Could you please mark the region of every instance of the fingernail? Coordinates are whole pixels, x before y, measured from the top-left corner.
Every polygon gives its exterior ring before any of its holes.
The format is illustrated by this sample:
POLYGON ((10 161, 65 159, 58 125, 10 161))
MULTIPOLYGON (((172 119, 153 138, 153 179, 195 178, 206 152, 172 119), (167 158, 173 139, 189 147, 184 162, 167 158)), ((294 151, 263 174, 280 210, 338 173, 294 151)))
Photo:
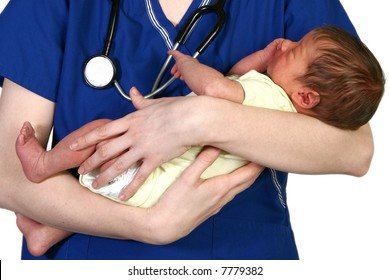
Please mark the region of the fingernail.
POLYGON ((134 86, 133 88, 132 86, 131 91, 133 95, 137 95, 138 96, 139 95, 138 92, 134 86))
POLYGON ((82 175, 84 175, 85 169, 83 166, 80 166, 78 170, 78 173, 82 175))
POLYGON ((72 150, 76 150, 78 145, 78 143, 76 142, 74 142, 70 144, 69 148, 72 150))
POLYGON ((123 194, 122 193, 119 197, 120 202, 121 201, 125 201, 126 199, 125 195, 123 194))

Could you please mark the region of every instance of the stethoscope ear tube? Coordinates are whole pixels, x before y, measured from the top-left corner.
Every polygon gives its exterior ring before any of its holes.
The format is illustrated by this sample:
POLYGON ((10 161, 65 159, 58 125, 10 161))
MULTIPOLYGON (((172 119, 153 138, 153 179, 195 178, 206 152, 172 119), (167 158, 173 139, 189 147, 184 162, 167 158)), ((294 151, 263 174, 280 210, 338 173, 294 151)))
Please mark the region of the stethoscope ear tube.
POLYGON ((217 12, 217 17, 218 15, 217 21, 213 28, 210 32, 205 39, 198 48, 197 51, 200 54, 209 46, 216 37, 221 30, 223 26, 223 24, 225 20, 225 15, 223 10, 219 10, 214 7, 216 14, 217 12))
POLYGON ((102 55, 108 56, 110 48, 112 42, 115 29, 116 23, 117 18, 119 9, 119 0, 113 0, 112 7, 110 14, 109 23, 106 38, 104 47, 102 55))
POLYGON ((225 18, 225 14, 223 9, 225 2, 224 0, 218 0, 214 4, 201 7, 192 14, 179 33, 176 39, 176 41, 179 45, 184 43, 192 30, 196 23, 200 18, 202 16, 209 13, 215 13, 217 16, 217 20, 212 29, 207 35, 200 45, 198 46, 197 51, 200 55, 207 48, 216 37, 221 30, 224 24, 225 18))

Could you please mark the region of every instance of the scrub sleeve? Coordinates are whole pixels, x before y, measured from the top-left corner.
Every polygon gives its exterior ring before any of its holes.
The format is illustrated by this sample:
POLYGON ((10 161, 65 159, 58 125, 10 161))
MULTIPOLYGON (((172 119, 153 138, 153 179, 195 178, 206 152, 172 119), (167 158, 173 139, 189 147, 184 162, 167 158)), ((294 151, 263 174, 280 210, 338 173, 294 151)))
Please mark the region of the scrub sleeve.
MULTIPOLYGON (((54 143, 84 124, 98 118, 119 118, 135 110, 131 104, 117 93, 115 88, 100 90, 91 89, 84 81, 82 71, 86 58, 102 52, 112 1, 78 0, 12 0, 0 16, 0 75, 56 103, 54 122, 54 143)), ((290 221, 286 195, 287 174, 267 168, 251 187, 238 195, 217 214, 207 220, 187 236, 169 245, 156 246, 128 240, 119 240, 76 234, 54 246, 44 256, 36 258, 30 255, 24 242, 22 259, 298 259, 298 254, 290 221)), ((334 24, 355 32, 339 1, 333 0, 256 0, 238 1, 228 0, 225 5, 226 23, 219 36, 198 59, 225 74, 240 58, 264 47, 275 38, 282 37, 298 40, 311 29, 323 24, 334 24)), ((148 93, 160 68, 172 43, 178 31, 164 16, 158 0, 128 0, 121 1, 118 23, 110 55, 117 64, 118 78, 125 91, 136 85, 144 94, 148 93)), ((207 16, 200 21, 182 51, 186 53, 192 53, 213 23, 213 16, 207 16)), ((164 92, 163 96, 187 95, 190 91, 182 81, 177 81, 164 92)), ((185 17, 199 6, 209 1, 194 0, 185 17)))

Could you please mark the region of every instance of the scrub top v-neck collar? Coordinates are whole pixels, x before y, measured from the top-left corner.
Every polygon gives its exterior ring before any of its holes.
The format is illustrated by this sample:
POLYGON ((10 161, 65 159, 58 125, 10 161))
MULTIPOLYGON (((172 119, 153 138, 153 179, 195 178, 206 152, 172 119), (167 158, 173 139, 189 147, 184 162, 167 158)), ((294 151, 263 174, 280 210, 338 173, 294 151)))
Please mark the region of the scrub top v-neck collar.
POLYGON ((195 0, 193 1, 176 27, 166 16, 160 4, 159 0, 145 0, 145 5, 152 25, 158 30, 160 34, 166 42, 167 46, 170 48, 172 48, 174 42, 180 30, 183 26, 185 22, 192 12, 201 6, 208 4, 211 0, 195 0))

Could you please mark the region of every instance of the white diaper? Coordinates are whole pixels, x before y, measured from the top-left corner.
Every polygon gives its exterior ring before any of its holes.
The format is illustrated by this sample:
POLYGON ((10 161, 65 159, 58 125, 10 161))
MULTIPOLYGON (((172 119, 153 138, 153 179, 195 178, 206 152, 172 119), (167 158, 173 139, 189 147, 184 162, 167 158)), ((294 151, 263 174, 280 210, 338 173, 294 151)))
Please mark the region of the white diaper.
POLYGON ((98 189, 94 189, 92 186, 93 181, 98 177, 100 173, 99 168, 84 175, 79 175, 79 180, 80 184, 92 191, 99 194, 107 197, 116 201, 119 201, 119 195, 122 190, 127 186, 128 186, 133 179, 139 168, 139 166, 128 169, 120 175, 111 181, 106 185, 98 189))

